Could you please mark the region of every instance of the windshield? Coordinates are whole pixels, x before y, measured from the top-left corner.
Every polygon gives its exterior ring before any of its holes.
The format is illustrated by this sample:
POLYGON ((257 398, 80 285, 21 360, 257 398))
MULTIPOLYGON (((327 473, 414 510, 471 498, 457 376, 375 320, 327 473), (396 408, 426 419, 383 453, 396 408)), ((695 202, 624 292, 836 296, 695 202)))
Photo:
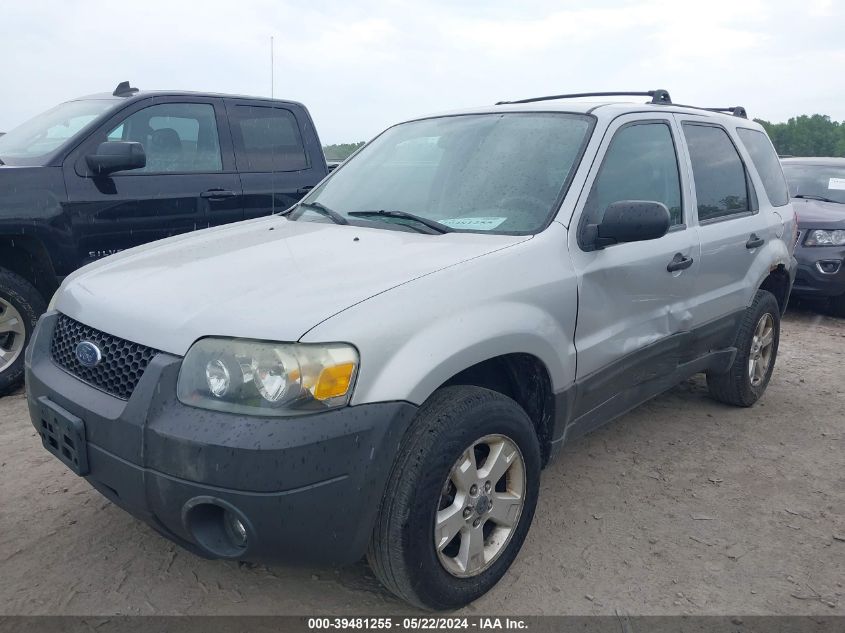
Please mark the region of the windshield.
POLYGON ((499 113, 443 117, 405 123, 389 129, 369 144, 307 198, 308 203, 318 202, 349 219, 350 223, 411 224, 410 218, 382 215, 354 215, 366 211, 383 211, 413 214, 455 230, 479 232, 522 234, 538 232, 545 227, 586 143, 593 122, 590 116, 561 113, 499 113))
POLYGON ((783 170, 789 186, 790 195, 794 197, 801 195, 825 198, 838 203, 845 203, 845 166, 841 166, 783 163, 783 170))
POLYGON ((61 104, 31 119, 0 137, 0 160, 9 165, 42 165, 42 160, 105 111, 114 106, 116 100, 102 99, 72 101, 61 104))

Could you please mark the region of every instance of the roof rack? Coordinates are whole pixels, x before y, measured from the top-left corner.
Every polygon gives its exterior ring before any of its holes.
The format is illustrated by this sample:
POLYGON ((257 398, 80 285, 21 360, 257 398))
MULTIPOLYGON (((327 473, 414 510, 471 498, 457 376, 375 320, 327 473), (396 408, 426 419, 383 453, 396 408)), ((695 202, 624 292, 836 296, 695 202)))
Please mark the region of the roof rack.
POLYGON ((139 92, 138 88, 131 87, 129 81, 120 82, 112 94, 117 97, 127 97, 139 92))
POLYGON ((566 94, 529 98, 511 101, 500 101, 495 105, 519 104, 562 99, 586 97, 636 96, 651 97, 650 104, 665 105, 671 105, 715 112, 729 113, 735 116, 748 119, 744 106, 734 106, 722 108, 718 107, 703 107, 680 104, 673 104, 668 91, 661 89, 641 92, 631 91, 590 92, 566 94))
POLYGON ((748 119, 747 113, 744 107, 740 106, 731 106, 733 107, 719 108, 702 108, 709 111, 730 113, 734 116, 748 119))
POLYGON ((672 102, 668 91, 660 89, 642 92, 630 91, 592 92, 566 94, 538 97, 524 99, 512 101, 502 101, 495 103, 497 105, 529 103, 550 100, 554 100, 571 98, 590 97, 627 96, 636 96, 651 97, 651 103, 656 104, 671 104, 672 102))

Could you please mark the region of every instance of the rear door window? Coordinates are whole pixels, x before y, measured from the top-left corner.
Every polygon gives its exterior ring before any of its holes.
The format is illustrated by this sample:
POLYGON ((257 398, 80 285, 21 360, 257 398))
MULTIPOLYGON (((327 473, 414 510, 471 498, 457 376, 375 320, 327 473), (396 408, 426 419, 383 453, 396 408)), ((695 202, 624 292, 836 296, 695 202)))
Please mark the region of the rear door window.
POLYGON ((786 205, 789 199, 787 186, 778 157, 767 135, 760 131, 747 128, 737 128, 740 139, 748 152, 755 167, 761 179, 770 202, 774 207, 786 205))
POLYGON ((753 207, 749 202, 748 183, 744 165, 733 143, 725 130, 719 126, 687 123, 683 122, 683 129, 690 156, 696 193, 698 217, 700 221, 705 222, 751 211, 753 207))
POLYGON ((239 171, 250 172, 294 171, 308 168, 308 161, 299 127, 295 116, 291 111, 284 108, 268 106, 236 105, 232 110, 231 125, 237 163, 239 171))

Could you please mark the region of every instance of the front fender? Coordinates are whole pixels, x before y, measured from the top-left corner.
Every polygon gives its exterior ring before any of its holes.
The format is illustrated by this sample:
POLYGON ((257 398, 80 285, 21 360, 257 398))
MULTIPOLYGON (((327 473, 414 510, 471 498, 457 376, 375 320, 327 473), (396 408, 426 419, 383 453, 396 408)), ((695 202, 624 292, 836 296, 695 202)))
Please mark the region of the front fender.
POLYGON ((375 352, 362 351, 362 379, 356 390, 354 404, 398 399, 421 404, 441 385, 464 369, 497 356, 516 353, 530 354, 538 358, 548 370, 554 391, 574 380, 574 348, 571 338, 550 315, 533 306, 510 303, 498 303, 455 313, 431 323, 394 349, 378 358, 375 352), (567 368, 566 358, 573 360, 567 368))
POLYGON ((573 382, 575 375, 575 353, 573 338, 577 313, 577 285, 565 247, 565 229, 557 224, 553 228, 528 241, 437 272, 369 299, 338 314, 317 326, 301 338, 303 342, 345 341, 354 344, 360 352, 361 364, 352 404, 399 400, 421 404, 441 385, 459 372, 485 360, 506 354, 519 353, 532 355, 546 365, 553 391, 561 391, 573 382))

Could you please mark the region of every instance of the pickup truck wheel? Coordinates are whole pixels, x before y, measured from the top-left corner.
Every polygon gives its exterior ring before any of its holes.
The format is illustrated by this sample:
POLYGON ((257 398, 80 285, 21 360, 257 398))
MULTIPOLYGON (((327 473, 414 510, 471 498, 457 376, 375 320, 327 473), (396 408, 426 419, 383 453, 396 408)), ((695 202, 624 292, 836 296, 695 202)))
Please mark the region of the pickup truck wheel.
POLYGON ((513 400, 496 392, 473 386, 456 386, 439 389, 421 408, 395 460, 370 543, 367 559, 376 575, 389 590, 406 601, 423 608, 440 610, 458 608, 482 596, 501 579, 519 552, 534 516, 538 493, 541 458, 537 435, 525 411, 513 400))
POLYGON ((734 344, 737 349, 737 354, 728 372, 716 374, 709 372, 707 376, 708 388, 712 397, 722 402, 737 406, 748 407, 752 405, 763 395, 773 372, 778 349, 780 329, 780 308, 774 296, 769 291, 758 290, 752 303, 744 315, 734 344))
POLYGON ((35 288, 21 277, 6 270, 0 269, 0 396, 4 395, 21 384, 24 374, 24 350, 31 336, 38 318, 46 309, 43 299, 35 288))

